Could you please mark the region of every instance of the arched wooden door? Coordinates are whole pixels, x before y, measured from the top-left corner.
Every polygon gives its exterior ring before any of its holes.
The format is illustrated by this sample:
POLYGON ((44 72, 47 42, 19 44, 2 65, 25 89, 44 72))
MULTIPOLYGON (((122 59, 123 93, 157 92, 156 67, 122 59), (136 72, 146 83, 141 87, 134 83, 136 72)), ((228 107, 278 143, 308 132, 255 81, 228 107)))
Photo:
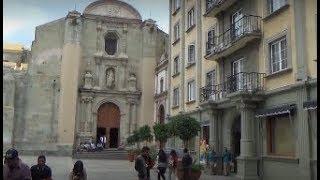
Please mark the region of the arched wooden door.
POLYGON ((107 139, 107 147, 112 148, 116 148, 119 146, 120 124, 120 110, 118 106, 113 103, 104 103, 99 107, 98 112, 97 133, 97 137, 98 141, 101 135, 106 135, 107 139))

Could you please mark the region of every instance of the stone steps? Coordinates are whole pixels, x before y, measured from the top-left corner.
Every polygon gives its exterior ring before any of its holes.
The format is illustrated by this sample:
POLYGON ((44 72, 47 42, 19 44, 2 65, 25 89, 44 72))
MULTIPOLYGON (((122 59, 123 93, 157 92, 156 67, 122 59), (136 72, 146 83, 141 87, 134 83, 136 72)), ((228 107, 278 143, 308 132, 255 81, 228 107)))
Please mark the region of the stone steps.
POLYGON ((102 159, 119 160, 127 160, 127 151, 123 150, 119 150, 107 149, 106 150, 95 152, 79 152, 74 154, 73 157, 73 158, 78 159, 102 159))

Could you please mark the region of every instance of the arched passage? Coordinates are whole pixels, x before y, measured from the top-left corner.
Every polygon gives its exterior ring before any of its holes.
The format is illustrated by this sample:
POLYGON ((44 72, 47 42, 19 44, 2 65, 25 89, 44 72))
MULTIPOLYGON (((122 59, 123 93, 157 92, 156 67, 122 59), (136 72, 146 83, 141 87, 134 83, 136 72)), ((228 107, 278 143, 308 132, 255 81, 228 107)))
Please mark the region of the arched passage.
POLYGON ((107 139, 107 147, 112 148, 117 148, 119 144, 120 126, 120 111, 119 107, 115 104, 110 102, 108 102, 103 104, 98 108, 97 119, 98 119, 97 124, 97 138, 98 140, 101 135, 106 135, 107 139))
POLYGON ((159 118, 159 123, 163 124, 165 119, 165 113, 164 106, 162 105, 160 105, 158 112, 158 117, 159 115, 158 120, 159 118))

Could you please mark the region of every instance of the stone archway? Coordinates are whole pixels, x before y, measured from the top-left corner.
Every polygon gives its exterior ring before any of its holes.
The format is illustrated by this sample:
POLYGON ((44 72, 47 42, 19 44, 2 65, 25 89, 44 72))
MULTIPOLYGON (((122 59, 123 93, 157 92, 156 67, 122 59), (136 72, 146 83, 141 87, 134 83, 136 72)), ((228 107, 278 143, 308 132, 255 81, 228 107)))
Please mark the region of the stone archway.
POLYGON ((111 148, 116 148, 119 146, 120 134, 120 117, 121 119, 120 109, 117 105, 111 102, 108 102, 101 104, 97 111, 97 139, 99 139, 98 137, 102 135, 106 135, 107 139, 107 143, 106 147, 111 148))
POLYGON ((158 117, 159 123, 164 124, 165 122, 165 112, 164 107, 162 104, 159 106, 158 113, 158 117))

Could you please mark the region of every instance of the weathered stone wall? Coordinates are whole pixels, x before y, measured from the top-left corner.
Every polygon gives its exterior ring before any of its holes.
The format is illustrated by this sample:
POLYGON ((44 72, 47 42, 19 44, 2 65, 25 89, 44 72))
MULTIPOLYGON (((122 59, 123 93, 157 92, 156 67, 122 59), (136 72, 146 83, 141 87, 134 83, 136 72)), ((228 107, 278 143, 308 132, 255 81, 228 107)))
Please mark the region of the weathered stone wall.
POLYGON ((28 85, 25 94, 25 103, 22 123, 19 127, 21 131, 16 138, 22 149, 25 145, 39 150, 39 144, 43 144, 41 149, 46 149, 46 143, 56 142, 57 115, 57 111, 59 91, 59 87, 60 69, 62 48, 64 28, 64 20, 61 19, 38 27, 37 26, 36 31, 35 39, 32 45, 31 53, 32 55, 26 77, 28 82, 28 85), (29 144, 35 144, 32 146, 29 144), (37 139, 37 141, 33 140, 37 139))

